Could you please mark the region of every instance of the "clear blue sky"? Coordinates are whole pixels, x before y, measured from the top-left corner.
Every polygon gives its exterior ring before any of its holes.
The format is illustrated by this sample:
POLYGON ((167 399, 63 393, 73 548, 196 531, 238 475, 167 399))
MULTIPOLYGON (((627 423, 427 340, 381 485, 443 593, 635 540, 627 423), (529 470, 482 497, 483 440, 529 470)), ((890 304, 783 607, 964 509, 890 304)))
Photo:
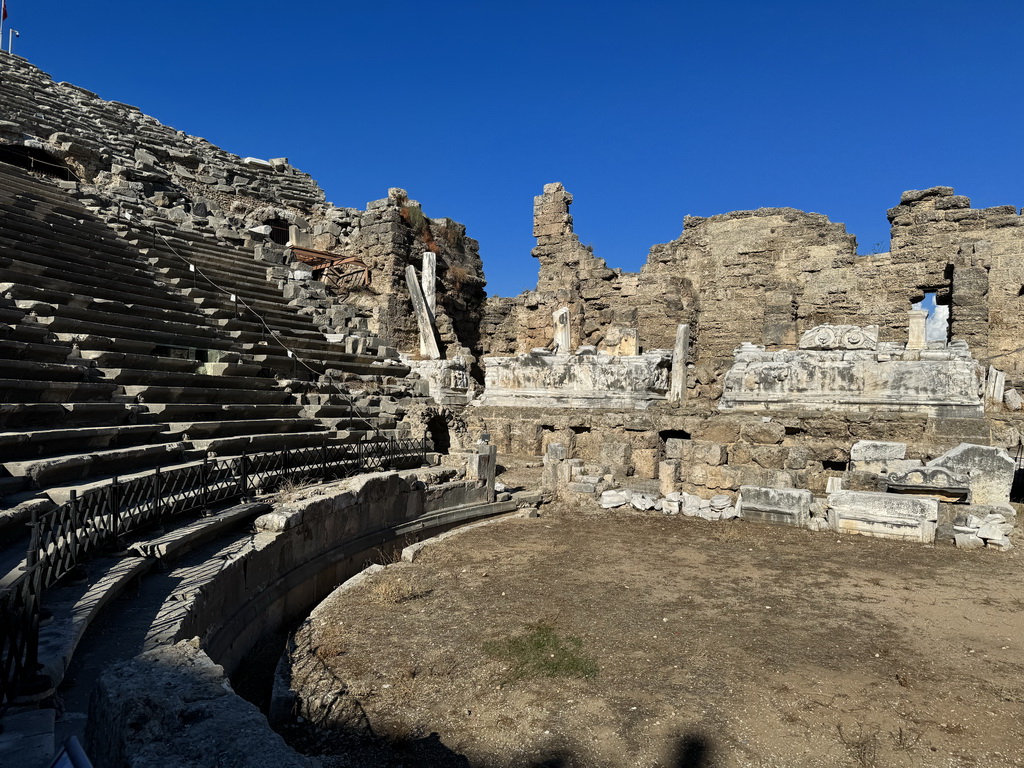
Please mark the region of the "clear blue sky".
POLYGON ((530 258, 532 199, 546 182, 561 181, 575 195, 576 232, 611 266, 637 270, 651 245, 678 237, 683 217, 770 206, 789 206, 825 214, 857 236, 861 252, 889 248, 885 212, 905 189, 950 185, 977 207, 1024 203, 1024 97, 1024 3, 1014 0, 970 3, 934 0, 634 2, 372 2, 177 2, 8 0, 9 23, 22 33, 14 50, 54 76, 126 103, 243 156, 286 157, 316 178, 337 205, 361 207, 393 187, 405 187, 431 217, 452 216, 480 240, 490 294, 510 295, 535 285, 537 263, 530 258))

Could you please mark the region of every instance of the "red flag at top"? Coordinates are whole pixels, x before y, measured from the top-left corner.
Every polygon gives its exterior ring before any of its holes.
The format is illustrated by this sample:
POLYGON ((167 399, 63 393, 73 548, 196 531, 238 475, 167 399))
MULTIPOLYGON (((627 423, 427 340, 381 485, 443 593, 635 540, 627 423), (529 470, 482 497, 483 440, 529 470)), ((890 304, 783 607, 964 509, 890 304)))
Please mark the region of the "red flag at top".
POLYGON ((0 20, 5 20, 8 18, 8 14, 6 6, 6 0, 0 0, 0 5, 2 5, 2 15, 0 15, 0 20))

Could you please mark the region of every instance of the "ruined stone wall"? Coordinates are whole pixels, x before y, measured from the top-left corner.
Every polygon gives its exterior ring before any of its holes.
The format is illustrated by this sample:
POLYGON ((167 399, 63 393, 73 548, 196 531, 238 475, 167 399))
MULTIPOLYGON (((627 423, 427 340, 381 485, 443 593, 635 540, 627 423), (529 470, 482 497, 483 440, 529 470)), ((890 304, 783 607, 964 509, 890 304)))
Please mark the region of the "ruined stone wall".
POLYGON ((1024 221, 1015 207, 1007 205, 983 209, 971 209, 969 198, 954 194, 952 187, 939 187, 931 189, 904 193, 900 204, 888 212, 892 227, 892 260, 905 266, 904 275, 894 274, 891 278, 911 280, 914 273, 925 264, 935 284, 947 285, 951 302, 950 319, 952 337, 967 341, 976 356, 1006 371, 1012 378, 1024 377, 1024 356, 1022 352, 1021 321, 1024 311, 1024 221))
POLYGON ((1010 205, 982 210, 969 209, 969 200, 944 187, 904 194, 900 204, 888 212, 892 227, 892 252, 858 256, 855 237, 823 215, 786 208, 771 208, 702 217, 686 217, 682 234, 675 241, 654 246, 639 274, 610 269, 579 241, 568 212, 573 197, 559 184, 549 184, 535 202, 534 230, 540 267, 537 289, 511 299, 492 299, 488 302, 483 347, 492 354, 521 354, 549 343, 553 334, 551 312, 560 307, 569 307, 573 345, 614 343, 621 328, 636 328, 641 349, 671 348, 678 323, 691 325, 689 395, 714 402, 721 393, 721 378, 732 363, 734 351, 743 341, 765 346, 769 351, 794 347, 802 333, 821 324, 879 325, 881 341, 905 341, 910 308, 931 292, 940 304, 950 304, 949 338, 967 340, 974 356, 1008 371, 1012 378, 1024 373, 1024 342, 1019 341, 1019 318, 1024 308, 1024 230, 1020 230, 1022 219, 1010 205))
MULTIPOLYGON (((283 254, 273 255, 268 222, 291 225, 309 239, 310 248, 362 259, 373 273, 370 286, 337 299, 321 287, 294 285, 284 286, 301 311, 326 315, 319 324, 327 331, 340 331, 354 314, 368 319, 368 330, 403 351, 416 351, 418 334, 403 273, 407 264, 421 268, 423 250, 438 253, 438 329, 443 347, 455 352, 464 347, 479 355, 484 282, 478 242, 466 236, 465 227, 449 219, 426 219, 418 202, 410 200, 403 190, 391 190, 387 198, 370 203, 366 211, 334 207, 311 177, 288 164, 287 159, 240 158, 202 139, 164 125, 130 105, 104 100, 95 94, 67 83, 57 83, 25 60, 0 52, 0 145, 66 164, 80 181, 62 183, 71 194, 119 219, 128 214, 136 223, 159 218, 181 229, 234 245, 267 245, 267 264, 281 263, 283 254)), ((287 270, 271 270, 270 277, 287 283, 287 270)))

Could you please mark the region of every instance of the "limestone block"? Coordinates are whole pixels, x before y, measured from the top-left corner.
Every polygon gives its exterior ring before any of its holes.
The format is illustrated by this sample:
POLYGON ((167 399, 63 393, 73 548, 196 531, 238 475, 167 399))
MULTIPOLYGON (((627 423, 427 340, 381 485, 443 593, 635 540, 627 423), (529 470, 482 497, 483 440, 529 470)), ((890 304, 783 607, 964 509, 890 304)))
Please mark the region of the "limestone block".
POLYGON ((966 478, 970 491, 970 503, 974 505, 1008 506, 1015 468, 1015 462, 1004 449, 967 443, 961 443, 960 445, 937 458, 927 463, 926 467, 936 467, 945 468, 955 475, 966 478))
POLYGON ((702 440, 690 440, 683 443, 680 457, 683 462, 688 463, 703 464, 711 466, 718 466, 725 463, 727 454, 725 447, 718 443, 702 440))
POLYGON ((882 462, 892 459, 905 459, 906 447, 905 443, 862 440, 855 443, 850 449, 850 459, 854 462, 882 462))
POLYGON ((740 435, 749 442, 757 444, 781 444, 785 436, 785 428, 782 423, 768 419, 755 422, 750 422, 743 424, 740 430, 740 435))
POLYGON ((588 483, 578 482, 571 482, 566 485, 566 489, 570 492, 580 494, 592 494, 596 493, 596 485, 588 483))
POLYGON ((993 405, 1002 403, 1004 399, 1005 389, 1005 372, 996 369, 992 366, 989 366, 986 380, 985 391, 985 396, 986 402, 993 405))
POLYGON ((630 500, 630 496, 629 492, 622 490, 610 490, 602 493, 599 499, 599 504, 601 508, 607 509, 620 507, 626 505, 630 500))
POLYGON ((658 453, 657 449, 635 448, 632 452, 632 463, 637 477, 647 479, 655 479, 657 475, 658 453))
POLYGON ((828 495, 829 518, 831 526, 836 532, 933 543, 939 511, 939 500, 886 493, 844 490, 828 495))
POLYGON ((751 457, 756 464, 766 469, 784 469, 788 450, 781 446, 753 446, 751 449, 751 457))
POLYGON ((652 495, 641 493, 634 493, 630 499, 630 504, 635 508, 642 511, 653 509, 657 500, 652 495))
POLYGON ((745 519, 782 525, 805 527, 810 515, 810 506, 813 498, 810 491, 802 489, 785 489, 750 486, 745 485, 740 488, 740 492, 736 507, 739 516, 745 519))
POLYGON ((1024 400, 1016 389, 1009 389, 1004 391, 1003 400, 1004 404, 1008 410, 1015 411, 1020 411, 1024 405, 1024 400))
POLYGON ((684 443, 689 442, 679 438, 668 438, 665 442, 665 454, 667 459, 678 459, 682 458, 684 443))
POLYGON ((666 496, 670 493, 675 492, 679 477, 680 464, 678 460, 667 460, 659 463, 658 468, 659 489, 662 495, 666 496))

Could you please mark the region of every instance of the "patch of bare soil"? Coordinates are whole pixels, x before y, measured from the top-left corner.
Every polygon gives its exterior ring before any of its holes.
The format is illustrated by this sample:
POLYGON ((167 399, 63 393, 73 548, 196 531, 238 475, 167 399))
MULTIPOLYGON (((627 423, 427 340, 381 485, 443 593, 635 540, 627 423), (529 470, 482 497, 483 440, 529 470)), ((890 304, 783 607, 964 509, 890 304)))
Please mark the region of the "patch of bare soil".
MULTIPOLYGON (((363 753, 358 764, 512 766, 793 766, 938 766, 949 767, 1024 766, 1024 600, 1019 553, 963 552, 946 545, 932 547, 760 525, 602 510, 594 506, 545 508, 541 518, 503 520, 427 547, 413 564, 397 563, 329 604, 325 621, 306 629, 308 646, 364 715, 367 729, 394 744, 426 744, 440 752, 363 753), (492 649, 546 625, 596 665, 596 674, 571 677, 517 672, 492 649)), ((354 758, 336 757, 325 764, 352 765, 354 758)))

